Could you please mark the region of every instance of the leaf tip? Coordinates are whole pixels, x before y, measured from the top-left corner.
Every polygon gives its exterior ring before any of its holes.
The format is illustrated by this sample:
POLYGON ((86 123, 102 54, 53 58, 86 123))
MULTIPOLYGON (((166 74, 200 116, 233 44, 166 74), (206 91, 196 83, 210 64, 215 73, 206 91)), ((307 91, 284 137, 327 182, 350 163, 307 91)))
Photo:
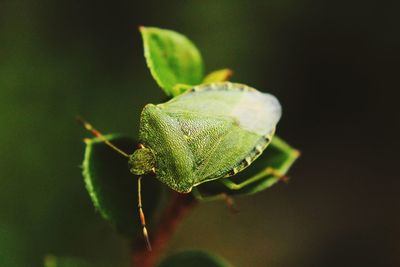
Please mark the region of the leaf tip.
POLYGON ((226 71, 226 75, 225 79, 228 80, 234 75, 234 71, 233 70, 228 68, 226 71))
POLYGON ((138 25, 138 28, 139 32, 143 32, 144 31, 146 27, 142 25, 138 25))
POLYGON ((293 156, 297 158, 301 156, 301 154, 302 154, 300 150, 294 149, 293 152, 293 156))

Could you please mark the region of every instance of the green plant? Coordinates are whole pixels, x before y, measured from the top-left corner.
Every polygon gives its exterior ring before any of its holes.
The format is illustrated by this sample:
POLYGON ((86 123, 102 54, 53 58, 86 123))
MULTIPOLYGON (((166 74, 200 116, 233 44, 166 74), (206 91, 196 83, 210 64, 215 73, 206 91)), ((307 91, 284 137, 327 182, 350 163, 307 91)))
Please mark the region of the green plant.
MULTIPOLYGON (((194 176, 189 173, 180 179, 191 179, 173 183, 169 179, 174 178, 165 174, 174 167, 169 166, 168 161, 175 150, 167 154, 162 147, 157 154, 168 162, 161 168, 162 174, 157 177, 176 191, 172 191, 155 179, 145 178, 141 191, 141 178, 135 179, 127 166, 127 159, 120 155, 128 157, 131 163, 131 172, 142 177, 151 176, 152 171, 158 174, 154 168, 154 155, 142 145, 133 153, 129 154, 138 143, 131 138, 117 134, 104 136, 89 124, 83 121, 84 126, 98 138, 86 139, 86 150, 83 165, 83 173, 87 189, 95 206, 105 220, 110 222, 123 234, 134 241, 134 266, 154 266, 161 254, 181 217, 199 201, 208 200, 224 199, 231 204, 231 196, 239 194, 252 194, 266 189, 281 180, 299 155, 299 152, 274 135, 276 124, 280 116, 267 109, 246 120, 263 122, 254 135, 243 129, 243 125, 231 122, 224 116, 229 113, 222 107, 218 119, 226 126, 217 128, 227 132, 232 131, 240 140, 242 149, 250 154, 235 153, 230 157, 213 160, 223 163, 212 165, 224 167, 213 168, 216 172, 208 176, 194 176), (147 223, 152 231, 150 236, 153 246, 153 252, 147 253, 150 243, 145 246, 140 231, 147 238, 146 226, 139 196, 139 208, 142 226, 134 220, 138 208, 134 199, 138 191, 143 194, 143 202, 146 206, 147 223), (112 146, 119 154, 113 151, 107 146, 112 146), (258 157, 260 158, 246 169, 258 157), (268 149, 262 153, 268 144, 268 149)), ((233 73, 228 69, 219 70, 204 76, 203 61, 199 51, 192 42, 182 35, 173 31, 156 28, 141 27, 146 61, 154 79, 172 101, 163 105, 163 109, 171 111, 170 103, 182 103, 177 109, 185 112, 192 110, 195 103, 206 103, 208 108, 214 107, 214 113, 219 107, 210 103, 217 96, 204 94, 189 103, 182 97, 205 88, 212 91, 223 89, 228 92, 227 96, 230 101, 236 102, 238 92, 258 95, 241 107, 241 114, 250 115, 242 112, 245 107, 258 105, 258 98, 268 97, 268 101, 274 98, 245 86, 226 82, 233 73)), ((158 266, 186 266, 190 262, 208 262, 207 266, 228 266, 228 264, 204 252, 187 251, 179 253, 161 261, 158 266)), ((149 128, 141 129, 141 141, 154 142, 159 137, 156 133, 148 137, 149 128)), ((216 123, 212 112, 208 113, 207 127, 216 123)), ((199 108, 195 112, 200 114, 200 119, 194 125, 205 120, 199 108)), ((167 135, 167 141, 174 143, 174 135, 167 135)), ((177 156, 185 159, 189 156, 180 151, 177 156)), ((221 150, 222 154, 226 154, 229 150, 225 145, 221 150)), ((270 105, 275 109, 280 108, 279 103, 270 105)), ((192 115, 183 114, 186 119, 193 119, 192 115)), ((201 160, 205 158, 201 155, 194 160, 201 160)), ((202 140, 198 136, 195 145, 202 140)), ((182 145, 172 146, 180 150, 182 145)), ((147 119, 142 115, 142 121, 147 119)))

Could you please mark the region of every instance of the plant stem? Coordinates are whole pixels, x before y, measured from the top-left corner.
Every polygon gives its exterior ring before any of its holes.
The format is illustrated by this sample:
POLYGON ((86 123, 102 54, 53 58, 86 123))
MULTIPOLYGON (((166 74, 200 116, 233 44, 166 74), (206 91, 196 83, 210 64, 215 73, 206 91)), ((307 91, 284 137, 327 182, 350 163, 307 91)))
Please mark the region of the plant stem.
POLYGON ((181 194, 174 192, 172 197, 171 204, 167 207, 162 215, 159 223, 151 239, 152 247, 152 251, 148 251, 143 240, 141 240, 135 244, 133 251, 133 267, 152 267, 156 264, 163 252, 168 242, 174 233, 177 227, 183 218, 191 208, 193 208, 197 202, 191 194, 181 194))

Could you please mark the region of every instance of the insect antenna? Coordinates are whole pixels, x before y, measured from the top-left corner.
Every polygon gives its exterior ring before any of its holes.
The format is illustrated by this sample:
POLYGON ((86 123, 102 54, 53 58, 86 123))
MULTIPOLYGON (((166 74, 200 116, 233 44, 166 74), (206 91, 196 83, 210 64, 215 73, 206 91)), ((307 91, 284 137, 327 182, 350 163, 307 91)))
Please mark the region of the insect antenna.
POLYGON ((139 214, 141 223, 143 230, 143 234, 146 244, 148 251, 151 251, 152 249, 151 244, 149 238, 148 232, 146 226, 145 216, 142 208, 141 189, 141 182, 142 176, 139 176, 138 181, 138 202, 139 214))
POLYGON ((82 124, 83 127, 90 132, 96 137, 98 138, 106 144, 111 148, 120 154, 124 156, 129 158, 129 155, 113 144, 108 140, 106 138, 103 134, 93 127, 92 125, 82 118, 78 116, 76 118, 79 123, 82 124))

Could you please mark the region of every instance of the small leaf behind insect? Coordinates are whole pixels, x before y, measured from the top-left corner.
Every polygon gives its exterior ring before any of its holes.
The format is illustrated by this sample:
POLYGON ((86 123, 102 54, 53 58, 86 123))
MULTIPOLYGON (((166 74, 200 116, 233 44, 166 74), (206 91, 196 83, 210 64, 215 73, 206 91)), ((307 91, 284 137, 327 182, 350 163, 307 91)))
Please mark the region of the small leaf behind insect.
POLYGON ((157 267, 204 267, 233 267, 223 259, 213 254, 204 251, 196 250, 187 250, 185 251, 178 252, 168 256, 164 259, 161 262, 157 267))
POLYGON ((204 67, 201 55, 199 51, 191 41, 183 35, 174 31, 152 27, 140 27, 140 31, 142 35, 144 47, 144 53, 147 64, 153 77, 166 94, 171 97, 178 95, 181 92, 174 90, 174 85, 179 84, 196 85, 201 83, 203 78, 203 71, 204 67))
POLYGON ((222 70, 217 70, 210 73, 204 78, 203 82, 204 84, 211 83, 227 81, 229 80, 233 73, 231 69, 220 69, 222 70))
MULTIPOLYGON (((229 179, 236 183, 236 184, 241 183, 252 177, 266 168, 271 167, 280 173, 285 175, 299 156, 299 151, 290 146, 277 136, 274 137, 271 143, 259 158, 253 162, 251 166, 233 177, 221 179, 229 179)), ((228 195, 245 194, 253 194, 266 189, 277 183, 281 179, 271 175, 265 177, 238 190, 229 189, 218 180, 202 184, 197 188, 202 195, 215 195, 221 193, 227 193, 228 195)))
MULTIPOLYGON (((83 165, 83 174, 86 187, 96 209, 100 212, 101 216, 112 224, 123 234, 131 238, 141 238, 141 228, 138 215, 137 202, 137 177, 130 173, 128 166, 128 159, 109 148, 105 143, 98 139, 91 139, 87 142, 83 165)), ((142 181, 142 188, 143 204, 148 222, 151 225, 154 220, 165 192, 164 186, 153 177, 146 177, 142 181)), ((116 135, 110 135, 106 138, 127 153, 132 153, 135 148, 137 143, 132 139, 116 135)))
POLYGON ((172 93, 173 96, 177 96, 185 92, 189 89, 193 87, 193 86, 185 84, 176 84, 173 86, 172 93))

